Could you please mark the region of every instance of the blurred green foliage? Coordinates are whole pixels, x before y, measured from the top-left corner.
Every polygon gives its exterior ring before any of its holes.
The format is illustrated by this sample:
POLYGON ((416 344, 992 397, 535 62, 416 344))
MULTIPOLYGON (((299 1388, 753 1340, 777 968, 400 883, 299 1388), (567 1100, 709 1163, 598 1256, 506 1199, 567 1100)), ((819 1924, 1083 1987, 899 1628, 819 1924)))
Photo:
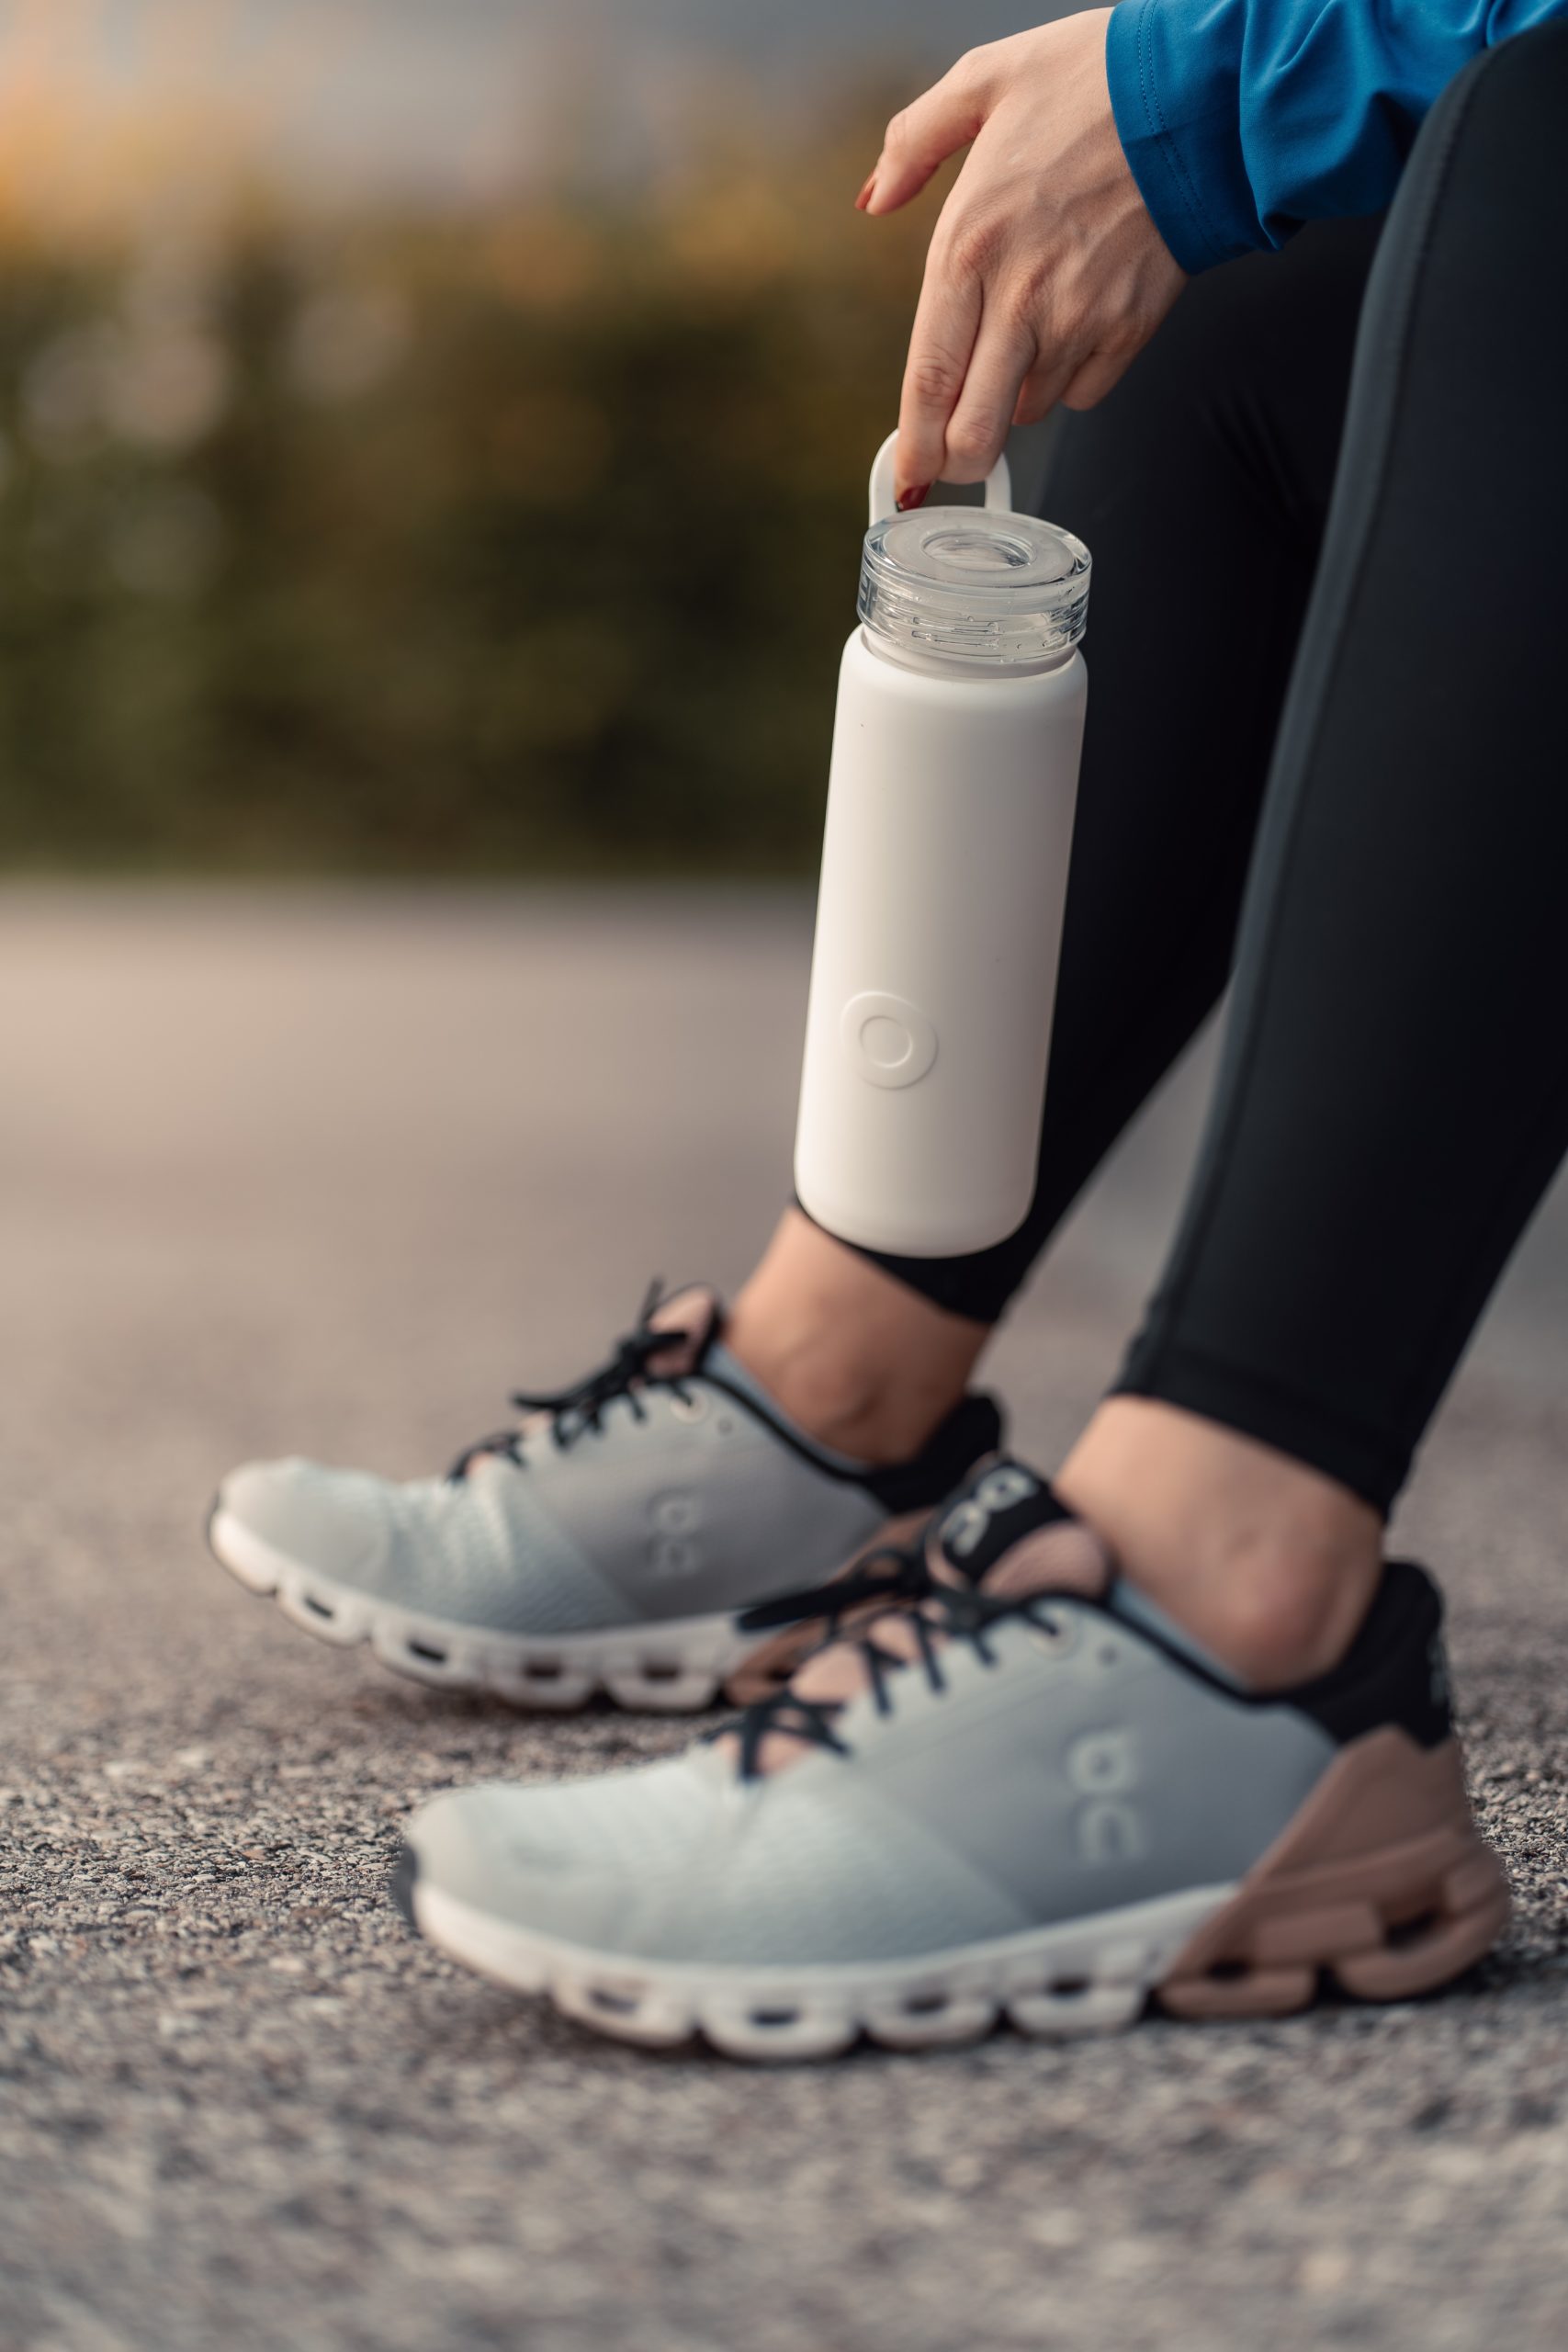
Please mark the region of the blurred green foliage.
POLYGON ((0 858, 16 866, 416 873, 807 869, 816 857, 838 650, 852 616, 866 465, 892 416, 931 205, 908 221, 866 224, 851 209, 880 116, 868 110, 788 154, 712 151, 667 187, 542 198, 494 211, 308 220, 253 198, 199 233, 179 219, 112 248, 64 252, 32 235, 0 247, 0 858))

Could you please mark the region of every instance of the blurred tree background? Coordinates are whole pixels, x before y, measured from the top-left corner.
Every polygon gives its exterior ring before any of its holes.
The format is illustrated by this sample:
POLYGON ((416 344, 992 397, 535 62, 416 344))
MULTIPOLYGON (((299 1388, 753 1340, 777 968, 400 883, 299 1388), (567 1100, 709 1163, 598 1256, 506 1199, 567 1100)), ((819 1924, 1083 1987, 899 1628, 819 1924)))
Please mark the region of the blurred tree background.
POLYGON ((73 111, 68 85, 10 75, 0 89, 0 855, 10 869, 495 873, 806 870, 816 859, 837 652, 852 616, 866 465, 890 422, 931 206, 873 228, 851 209, 893 93, 867 90, 817 124, 783 128, 766 101, 692 108, 678 165, 619 187, 560 161, 549 185, 467 202, 400 194, 319 207, 271 182, 265 154, 203 107, 103 123, 73 111))

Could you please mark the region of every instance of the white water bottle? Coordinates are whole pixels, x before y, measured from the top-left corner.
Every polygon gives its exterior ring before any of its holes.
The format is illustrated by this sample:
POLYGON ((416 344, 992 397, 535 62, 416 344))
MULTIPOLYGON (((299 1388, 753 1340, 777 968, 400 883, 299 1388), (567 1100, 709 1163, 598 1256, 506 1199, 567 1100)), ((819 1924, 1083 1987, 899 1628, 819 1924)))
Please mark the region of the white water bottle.
POLYGON ((1081 654, 1091 559, 1080 540, 1045 522, 1008 512, 1011 480, 1004 458, 986 484, 986 505, 893 512, 892 435, 874 462, 857 611, 840 670, 795 1152, 795 1185, 802 1205, 827 1230, 860 1245, 913 1257, 965 1253, 1001 1241, 1023 1222, 1033 1191, 1087 691, 1081 654))

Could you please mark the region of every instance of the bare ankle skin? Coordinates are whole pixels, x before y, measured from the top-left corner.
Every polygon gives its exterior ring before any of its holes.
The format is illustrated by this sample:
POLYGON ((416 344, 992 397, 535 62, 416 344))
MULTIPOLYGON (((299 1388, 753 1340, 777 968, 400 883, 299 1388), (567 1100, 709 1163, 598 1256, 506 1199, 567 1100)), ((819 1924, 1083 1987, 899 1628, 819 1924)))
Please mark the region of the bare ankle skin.
POLYGON ((1055 1482, 1058 1494, 1105 1540, 1132 1582, 1227 1666, 1258 1689, 1283 1689, 1330 1669, 1348 1650, 1375 1591, 1382 1567, 1383 1521, 1375 1509, 1351 1491, 1287 1455, 1200 1417, 1151 1399, 1115 1396, 1101 1405, 1055 1482))
POLYGON ((724 1336, 732 1351, 804 1430, 828 1447, 866 1462, 887 1464, 916 1453, 964 1394, 974 1364, 990 1336, 990 1329, 937 1307, 792 1210, 784 1215, 761 1262, 734 1302, 724 1336))

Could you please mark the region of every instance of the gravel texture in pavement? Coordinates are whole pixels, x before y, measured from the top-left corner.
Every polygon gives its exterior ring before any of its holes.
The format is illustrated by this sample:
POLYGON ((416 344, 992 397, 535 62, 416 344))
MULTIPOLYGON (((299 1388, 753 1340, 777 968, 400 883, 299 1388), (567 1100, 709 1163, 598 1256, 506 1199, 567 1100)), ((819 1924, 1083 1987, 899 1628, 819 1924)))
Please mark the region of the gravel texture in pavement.
MULTIPOLYGON (((967 2051, 760 2072, 694 2053, 648 2059, 472 1980, 408 1937, 384 1893, 401 1815, 420 1797, 486 1777, 589 1771, 678 1747, 691 1727, 599 1711, 560 1722, 427 1691, 306 1639, 211 1565, 199 1529, 215 1477, 243 1455, 298 1450, 412 1475, 495 1423, 510 1386, 567 1380, 601 1357, 654 1272, 736 1283, 785 1191, 809 917, 799 899, 668 895, 374 897, 69 890, 7 894, 0 927, 6 1609, 0 1676, 0 2352, 976 2352, 1321 2346, 1546 2352, 1568 2333, 1568 1208, 1550 1204, 1431 1442, 1400 1532, 1445 1577, 1480 1805, 1514 1875, 1519 1917, 1498 1957, 1446 1998, 1250 2026, 1149 2025, 1116 2040, 1054 2047, 1004 2034, 967 2051)), ((1110 1371, 1172 1210, 1201 1100, 1202 1056, 1125 1151, 1001 1338, 994 1364, 1024 1450, 1049 1464, 1110 1371)))

